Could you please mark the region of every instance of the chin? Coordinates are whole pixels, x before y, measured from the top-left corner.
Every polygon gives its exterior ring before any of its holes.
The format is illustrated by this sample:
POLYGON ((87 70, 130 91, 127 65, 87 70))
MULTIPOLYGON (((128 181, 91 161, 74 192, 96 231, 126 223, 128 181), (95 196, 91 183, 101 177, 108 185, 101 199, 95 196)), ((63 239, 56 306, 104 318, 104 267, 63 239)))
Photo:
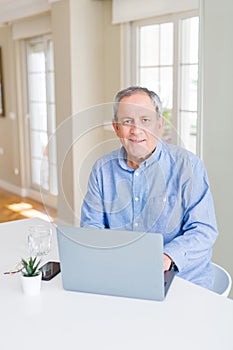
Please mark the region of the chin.
POLYGON ((133 161, 137 163, 141 163, 142 162, 150 156, 150 153, 133 153, 135 154, 130 153, 129 155, 128 153, 128 158, 133 161))

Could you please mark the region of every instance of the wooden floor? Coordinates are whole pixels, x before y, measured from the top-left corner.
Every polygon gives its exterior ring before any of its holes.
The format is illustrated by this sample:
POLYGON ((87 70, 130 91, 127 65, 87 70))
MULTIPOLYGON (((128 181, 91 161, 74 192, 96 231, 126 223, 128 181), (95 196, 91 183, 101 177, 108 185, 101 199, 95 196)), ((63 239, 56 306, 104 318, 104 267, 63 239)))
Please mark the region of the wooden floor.
POLYGON ((0 222, 3 222, 23 219, 31 217, 40 217, 46 220, 53 221, 56 216, 56 210, 48 207, 45 208, 43 204, 40 203, 29 198, 19 196, 13 193, 7 191, 1 188, 0 189, 0 222))

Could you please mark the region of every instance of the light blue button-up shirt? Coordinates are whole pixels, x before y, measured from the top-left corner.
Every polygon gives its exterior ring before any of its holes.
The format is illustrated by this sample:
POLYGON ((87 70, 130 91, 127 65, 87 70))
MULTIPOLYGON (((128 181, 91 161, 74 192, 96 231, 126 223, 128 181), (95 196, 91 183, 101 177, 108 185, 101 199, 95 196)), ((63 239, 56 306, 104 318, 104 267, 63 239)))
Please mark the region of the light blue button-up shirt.
POLYGON ((214 209, 213 201, 206 172, 201 160, 192 153, 173 145, 169 145, 159 141, 153 154, 141 164, 138 169, 135 170, 127 166, 125 151, 123 147, 104 156, 95 163, 89 179, 88 190, 83 203, 81 215, 81 226, 92 226, 100 228, 105 228, 157 233, 161 233, 164 238, 164 253, 172 258, 179 270, 178 275, 183 278, 210 289, 213 283, 213 273, 211 264, 212 248, 218 234, 214 209))

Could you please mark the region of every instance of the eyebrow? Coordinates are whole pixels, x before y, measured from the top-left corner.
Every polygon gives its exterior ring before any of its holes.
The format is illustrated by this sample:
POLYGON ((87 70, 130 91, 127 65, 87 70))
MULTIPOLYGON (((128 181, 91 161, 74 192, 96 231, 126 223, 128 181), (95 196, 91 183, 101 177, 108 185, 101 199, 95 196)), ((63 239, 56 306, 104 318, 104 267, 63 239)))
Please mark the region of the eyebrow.
POLYGON ((152 116, 148 114, 149 115, 143 115, 139 117, 136 117, 136 118, 132 116, 118 116, 118 120, 122 120, 120 121, 127 120, 132 120, 139 119, 141 120, 146 118, 148 119, 152 119, 152 116))

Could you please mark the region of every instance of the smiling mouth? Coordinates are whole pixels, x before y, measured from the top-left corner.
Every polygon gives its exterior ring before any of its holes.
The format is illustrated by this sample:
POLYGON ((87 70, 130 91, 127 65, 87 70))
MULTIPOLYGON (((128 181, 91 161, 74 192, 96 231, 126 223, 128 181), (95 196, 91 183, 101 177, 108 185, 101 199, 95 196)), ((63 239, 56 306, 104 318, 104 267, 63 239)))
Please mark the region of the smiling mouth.
POLYGON ((139 140, 129 139, 130 142, 138 144, 146 141, 144 140, 146 139, 139 140))

